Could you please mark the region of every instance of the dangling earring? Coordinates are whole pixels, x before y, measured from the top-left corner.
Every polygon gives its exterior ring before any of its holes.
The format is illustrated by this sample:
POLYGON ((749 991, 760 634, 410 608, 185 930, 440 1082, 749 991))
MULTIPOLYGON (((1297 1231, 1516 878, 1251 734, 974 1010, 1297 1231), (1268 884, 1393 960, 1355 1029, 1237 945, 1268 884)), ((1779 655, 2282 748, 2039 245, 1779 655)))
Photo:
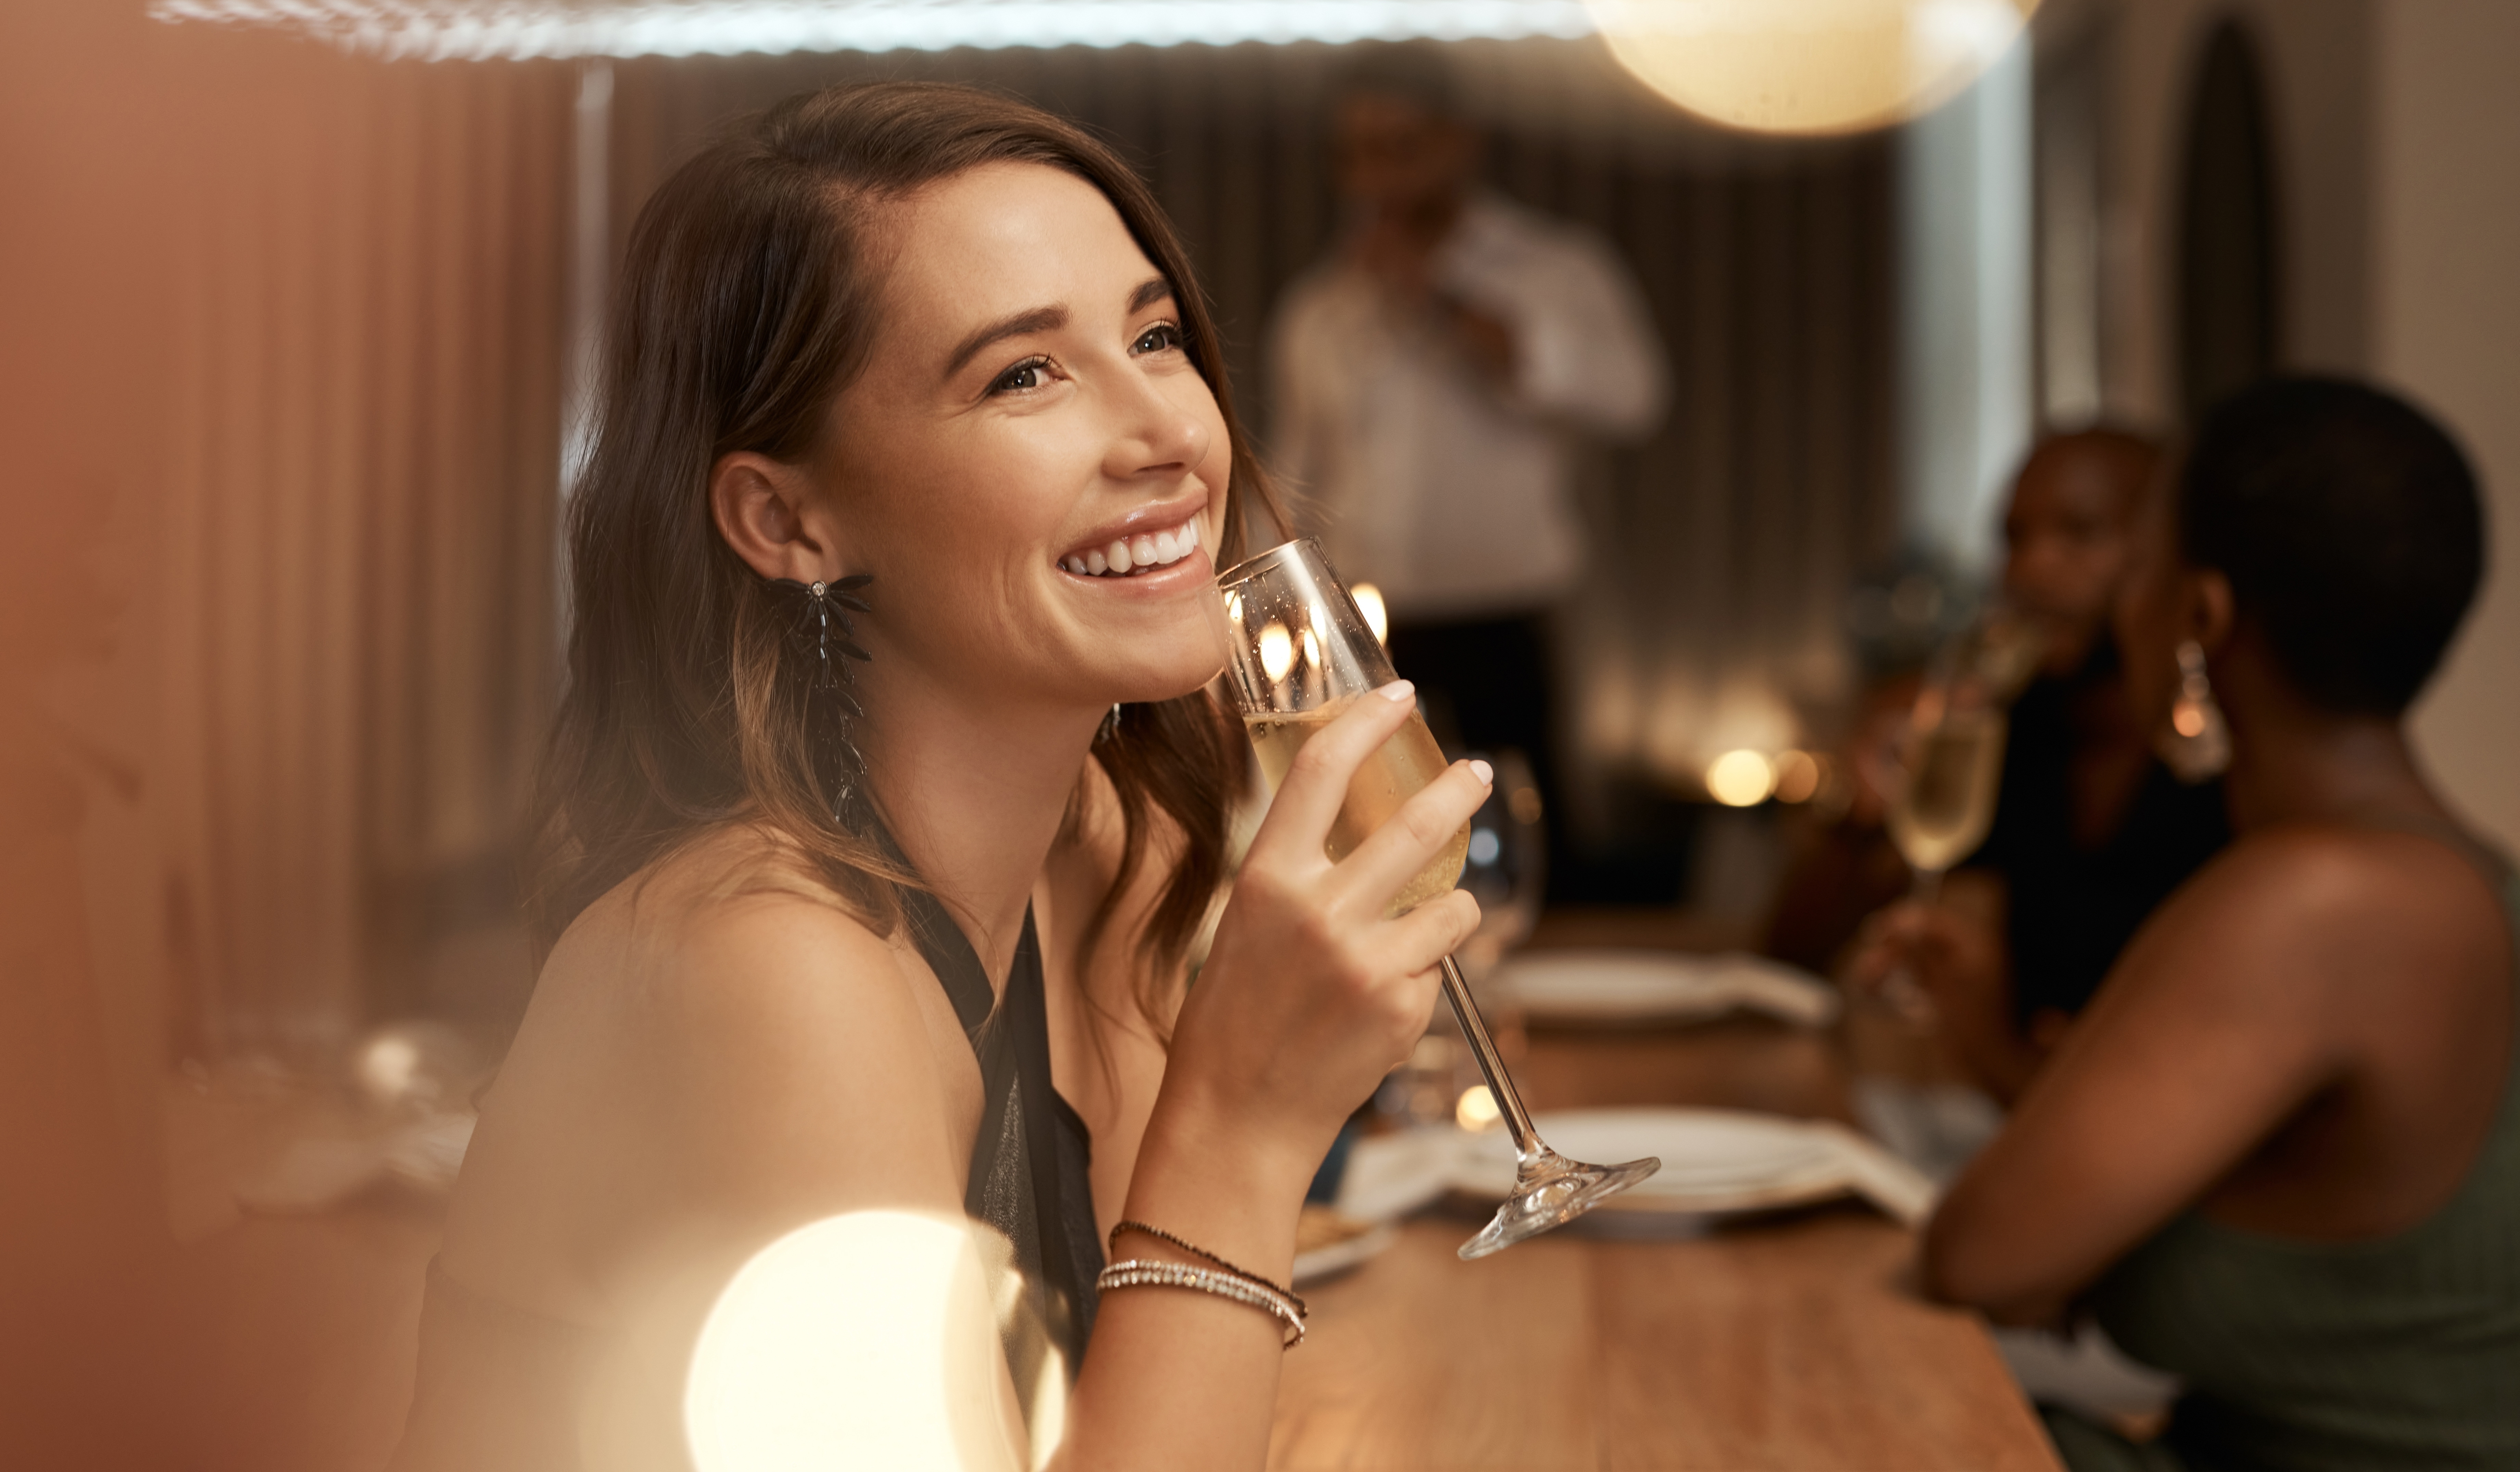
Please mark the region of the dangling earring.
POLYGON ((1115 737, 1120 727, 1122 705, 1115 701, 1100 724, 1094 738, 1094 745, 1104 744, 1115 737))
POLYGON ((854 677, 846 660, 871 661, 871 654, 855 644, 848 612, 871 613, 871 606, 853 594, 873 581, 871 574, 858 574, 832 582, 817 580, 808 585, 788 579, 773 580, 772 586, 785 594, 801 597, 804 605, 790 630, 791 644, 808 662, 807 716, 809 748, 817 777, 831 800, 832 820, 843 829, 855 830, 865 788, 865 761, 852 736, 851 722, 865 720, 865 712, 854 692, 854 677))
POLYGON ((2230 740, 2227 723, 2212 692, 2202 645, 2193 639, 2182 642, 2176 650, 2181 672, 2181 690, 2171 708, 2169 726, 2157 741, 2157 750, 2176 777, 2188 784, 2200 783, 2222 774, 2230 760, 2230 740))

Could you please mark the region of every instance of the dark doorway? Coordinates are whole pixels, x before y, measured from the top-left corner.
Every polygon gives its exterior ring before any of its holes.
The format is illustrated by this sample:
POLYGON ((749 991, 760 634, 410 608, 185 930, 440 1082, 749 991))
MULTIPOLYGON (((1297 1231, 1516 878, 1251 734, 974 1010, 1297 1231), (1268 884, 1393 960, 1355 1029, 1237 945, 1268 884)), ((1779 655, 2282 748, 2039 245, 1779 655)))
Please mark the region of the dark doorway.
POLYGON ((2192 424, 2208 405, 2273 371, 2280 350, 2277 277, 2279 261, 2274 175, 2258 49, 2238 22, 2227 19, 2217 25, 2205 46, 2190 99, 2182 184, 2179 259, 2179 354, 2181 405, 2185 419, 2192 424))

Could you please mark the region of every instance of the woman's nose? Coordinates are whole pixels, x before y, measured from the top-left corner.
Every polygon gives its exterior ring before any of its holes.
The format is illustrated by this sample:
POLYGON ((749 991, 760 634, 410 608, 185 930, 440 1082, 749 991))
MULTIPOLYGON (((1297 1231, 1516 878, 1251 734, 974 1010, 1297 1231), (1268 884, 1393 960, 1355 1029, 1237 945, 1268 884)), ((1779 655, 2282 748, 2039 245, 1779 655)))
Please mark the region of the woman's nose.
POLYGON ((1133 374, 1121 401, 1106 470, 1116 480, 1186 471, 1206 459, 1208 428, 1199 417, 1142 375, 1133 374))

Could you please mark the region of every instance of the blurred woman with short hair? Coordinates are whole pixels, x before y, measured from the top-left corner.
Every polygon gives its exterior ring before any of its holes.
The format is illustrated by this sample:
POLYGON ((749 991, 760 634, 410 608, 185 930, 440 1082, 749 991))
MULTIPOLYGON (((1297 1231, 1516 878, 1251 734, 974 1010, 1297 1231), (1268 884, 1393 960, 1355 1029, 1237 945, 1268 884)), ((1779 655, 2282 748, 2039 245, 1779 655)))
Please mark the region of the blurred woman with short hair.
POLYGON ((2158 1442, 2138 1446, 2060 1413, 2049 1424, 2073 1468, 2442 1468, 2520 1465, 2520 1095, 2514 1095, 2514 932, 2520 898, 2507 864, 2464 831, 2417 769, 2403 716, 2441 659, 2481 580, 2483 533, 2474 476, 2450 436, 2400 399, 2348 381, 2287 379, 2246 390, 2207 419, 2154 507, 2117 621, 2133 699, 2165 722, 2199 655, 2231 736, 2228 794, 2237 839, 2148 921, 1993 1143, 1957 1182, 1928 1229, 1922 1264, 1928 1291, 2011 1323, 2055 1324, 2087 1306, 2122 1349, 2183 1379, 2187 1388, 2158 1442))

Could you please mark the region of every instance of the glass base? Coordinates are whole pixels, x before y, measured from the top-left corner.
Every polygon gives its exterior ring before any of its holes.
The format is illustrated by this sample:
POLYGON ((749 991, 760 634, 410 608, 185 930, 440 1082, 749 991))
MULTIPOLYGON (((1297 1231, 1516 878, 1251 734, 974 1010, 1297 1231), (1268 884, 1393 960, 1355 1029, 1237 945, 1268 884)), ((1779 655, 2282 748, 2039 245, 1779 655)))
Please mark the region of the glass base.
POLYGON ((1660 1159, 1650 1157, 1613 1166, 1598 1166, 1570 1160, 1544 1146, 1518 1163, 1516 1185, 1490 1223, 1457 1251, 1462 1261, 1482 1258, 1565 1224, 1653 1175, 1660 1168, 1660 1159))

